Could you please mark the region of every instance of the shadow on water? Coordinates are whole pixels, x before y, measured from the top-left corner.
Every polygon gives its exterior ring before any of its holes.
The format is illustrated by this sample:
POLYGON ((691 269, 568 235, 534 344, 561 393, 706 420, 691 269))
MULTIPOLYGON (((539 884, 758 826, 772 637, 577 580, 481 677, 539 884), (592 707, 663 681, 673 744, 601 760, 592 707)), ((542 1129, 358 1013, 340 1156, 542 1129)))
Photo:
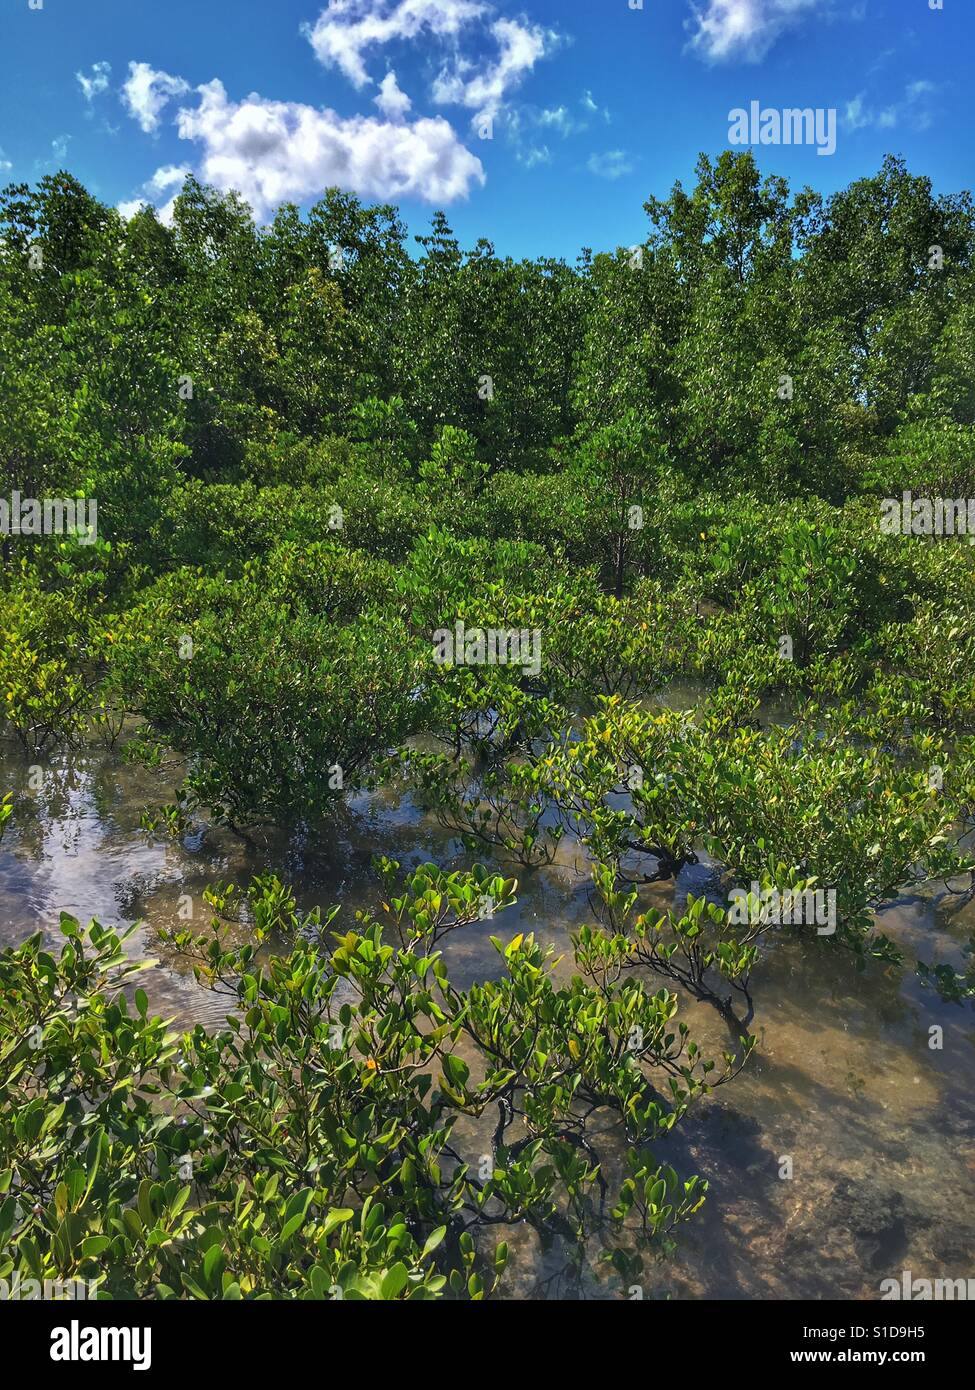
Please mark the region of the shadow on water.
MULTIPOLYGON (((877 1298, 881 1280, 909 1268, 916 1277, 968 1278, 975 1248, 975 1025, 970 1011, 943 1003, 908 970, 872 967, 859 974, 848 953, 785 929, 770 941, 754 977, 758 1052, 743 1074, 695 1108, 655 1154, 686 1176, 698 1171, 712 1186, 705 1208, 681 1233, 677 1255, 645 1276, 646 1296, 698 1298, 877 1298), (933 1027, 943 1029, 943 1046, 931 1047, 933 1027)), ((186 844, 148 841, 139 824, 141 810, 160 801, 159 774, 126 763, 118 753, 57 754, 44 768, 37 790, 27 762, 6 750, 2 785, 15 794, 15 813, 0 852, 0 945, 14 944, 40 928, 54 944, 61 910, 108 923, 141 923, 128 949, 159 963, 141 978, 153 1008, 182 1026, 222 1024, 224 1008, 158 940, 158 930, 176 925, 180 903, 193 902, 196 922, 205 923, 201 892, 213 880, 246 882, 253 873, 274 871, 293 886, 302 908, 340 903, 345 914, 377 904, 380 892, 371 857, 382 853, 411 867, 430 858, 448 869, 473 862, 457 840, 393 789, 352 797, 321 839, 271 837, 254 849, 228 832, 211 832, 186 844)), ((571 930, 591 919, 586 865, 577 845, 566 839, 555 864, 526 874, 502 865, 521 879, 517 908, 450 938, 446 947, 452 976, 460 986, 499 971, 490 936, 530 931, 565 959, 571 930)), ((911 958, 959 961, 961 944, 975 931, 975 903, 952 916, 930 894, 905 895, 880 913, 878 924, 911 958)), ((565 1273, 565 1251, 539 1251, 526 1235, 515 1232, 518 1291, 548 1297, 627 1297, 614 1283, 565 1273)), ((685 1000, 685 1017, 705 1053, 721 1054, 728 1034, 708 1006, 685 1000)), ((702 864, 675 886, 657 885, 651 895, 660 907, 690 891, 715 890, 710 868, 702 864)))

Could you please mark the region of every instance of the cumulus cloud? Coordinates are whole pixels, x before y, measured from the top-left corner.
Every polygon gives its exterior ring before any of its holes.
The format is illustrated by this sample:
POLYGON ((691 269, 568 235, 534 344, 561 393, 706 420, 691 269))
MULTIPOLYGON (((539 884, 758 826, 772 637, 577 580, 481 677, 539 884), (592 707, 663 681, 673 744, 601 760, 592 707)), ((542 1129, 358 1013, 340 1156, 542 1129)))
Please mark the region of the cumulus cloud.
POLYGON ((412 104, 410 98, 399 88, 395 72, 389 71, 380 85, 379 93, 373 102, 387 118, 394 121, 402 119, 410 109, 412 104))
POLYGON ((412 40, 425 33, 443 39, 456 39, 462 29, 485 14, 490 7, 478 0, 332 0, 313 25, 305 26, 304 30, 317 56, 326 66, 336 67, 359 89, 371 81, 364 62, 367 51, 395 40, 412 40))
POLYGON ((237 189, 260 217, 281 201, 301 201, 334 183, 366 197, 397 200, 410 197, 446 204, 467 195, 472 184, 486 181, 481 161, 464 147, 447 121, 441 118, 422 118, 410 123, 395 123, 365 116, 342 117, 332 110, 298 103, 266 100, 255 94, 238 103, 229 100, 222 83, 216 79, 199 89, 201 100, 196 109, 181 108, 177 121, 180 138, 199 142, 203 147, 201 174, 205 181, 223 189, 237 189))
POLYGON ((107 61, 100 61, 93 64, 90 75, 85 74, 79 71, 75 75, 83 94, 85 101, 91 103, 95 97, 108 89, 111 66, 107 61))
POLYGON ((145 186, 147 192, 158 195, 175 186, 181 188, 191 171, 187 165, 168 165, 160 168, 155 172, 145 186))
POLYGON ((190 85, 183 79, 152 68, 147 62, 130 62, 128 77, 122 87, 122 101, 131 116, 137 120, 142 130, 147 133, 154 133, 158 128, 162 111, 171 100, 190 92, 190 85))
POLYGON ((147 204, 154 205, 160 197, 172 189, 176 190, 163 207, 156 207, 157 214, 162 222, 168 226, 172 221, 174 205, 184 182, 191 171, 187 165, 167 165, 158 169, 142 187, 142 195, 132 200, 119 203, 117 209, 122 217, 128 220, 147 204))
MULTIPOLYGON (((449 123, 441 117, 391 121, 371 116, 340 117, 335 111, 299 103, 268 100, 254 93, 239 102, 231 100, 219 79, 196 89, 197 103, 181 105, 175 120, 179 137, 201 146, 198 177, 224 191, 237 190, 250 204, 256 216, 262 217, 283 201, 301 202, 335 184, 367 198, 390 200, 413 198, 445 204, 467 196, 472 186, 486 182, 482 162, 460 142, 449 123)), ((168 179, 181 181, 188 170, 182 166, 165 166, 143 188, 148 194, 164 191, 168 179)), ((403 110, 404 95, 386 86, 386 105, 403 110)), ((121 204, 122 215, 131 215, 141 202, 121 204)))
POLYGON ((686 22, 691 32, 690 47, 710 62, 739 59, 756 62, 761 60, 781 34, 798 23, 804 16, 818 9, 825 10, 824 0, 707 0, 703 5, 691 0, 695 16, 686 22))

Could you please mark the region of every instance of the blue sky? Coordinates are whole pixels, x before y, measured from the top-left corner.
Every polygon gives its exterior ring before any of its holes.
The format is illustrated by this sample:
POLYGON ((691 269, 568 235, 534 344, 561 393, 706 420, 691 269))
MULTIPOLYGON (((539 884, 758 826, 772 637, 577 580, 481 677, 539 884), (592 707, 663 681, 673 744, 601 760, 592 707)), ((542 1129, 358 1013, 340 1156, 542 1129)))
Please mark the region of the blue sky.
POLYGON ((735 108, 832 108, 837 112, 836 153, 820 156, 815 145, 767 144, 754 150, 762 169, 827 192, 875 170, 886 152, 901 154, 942 192, 971 188, 975 127, 971 99, 975 22, 974 0, 860 0, 641 0, 352 0, 42 0, 0 1, 0 181, 29 181, 66 167, 103 200, 129 208, 145 199, 165 213, 185 169, 218 186, 240 188, 262 218, 282 199, 308 205, 330 182, 399 206, 412 233, 425 231, 432 209, 443 206, 464 244, 486 235, 503 254, 575 256, 582 245, 602 249, 631 244, 645 235, 644 199, 665 195, 678 177, 690 184, 699 151, 716 155, 729 144, 729 112, 735 108))

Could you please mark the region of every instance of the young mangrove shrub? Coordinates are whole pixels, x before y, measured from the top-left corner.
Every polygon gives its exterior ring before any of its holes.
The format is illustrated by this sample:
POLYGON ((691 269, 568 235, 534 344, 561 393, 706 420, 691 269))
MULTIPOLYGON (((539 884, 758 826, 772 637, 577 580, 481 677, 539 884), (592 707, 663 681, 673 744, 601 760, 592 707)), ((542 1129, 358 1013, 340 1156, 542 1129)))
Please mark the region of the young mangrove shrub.
MULTIPOLYGON (((639 963, 716 1005, 732 1027, 745 1027, 753 1014, 747 978, 757 958, 757 945, 771 924, 761 910, 747 913, 747 930, 729 931, 721 905, 690 902, 685 918, 673 913, 664 924, 650 914, 624 940, 622 924, 637 900, 623 890, 674 878, 706 852, 729 886, 747 893, 754 883, 790 899, 803 899, 808 891, 821 895, 830 917, 827 946, 851 949, 862 963, 869 956, 897 963, 900 952, 874 927, 875 913, 907 884, 972 872, 973 858, 962 842, 972 803, 971 757, 958 749, 951 760, 937 740, 922 734, 894 746, 866 742, 869 721, 854 722, 847 708, 829 714, 810 706, 803 719, 787 726, 739 724, 721 693, 689 717, 673 711, 644 708, 609 698, 600 713, 568 733, 541 766, 548 772, 550 797, 579 828, 596 864, 596 887, 609 913, 613 961, 639 963), (747 1011, 740 1018, 727 992, 719 992, 708 974, 723 974, 747 1011)), ((814 939, 823 935, 818 914, 797 924, 790 911, 785 919, 814 939)), ((601 941, 586 939, 589 964, 601 941)))
POLYGON ((46 588, 38 572, 23 560, 0 589, 0 620, 4 639, 0 645, 0 715, 27 754, 36 757, 60 743, 77 741, 84 732, 96 688, 101 630, 97 617, 100 599, 96 576, 79 576, 78 581, 46 588))
MULTIPOLYGON (((575 958, 586 977, 601 986, 628 970, 647 970, 684 989, 691 997, 712 1004, 743 1044, 742 1062, 753 1049, 756 1039, 747 1032, 754 1016, 754 1004, 749 987, 750 973, 760 957, 757 942, 776 923, 770 902, 750 893, 744 901, 743 921, 734 923, 728 910, 702 897, 688 896, 684 911, 661 912, 652 908, 633 917, 639 894, 636 888, 617 888, 614 870, 597 862, 591 870, 597 898, 594 904, 603 926, 586 926, 573 936, 575 958)), ((787 892, 800 898, 812 885, 792 875, 787 892)), ((775 884, 765 880, 764 888, 775 888, 775 884)))
MULTIPOLYGON (((617 1244, 613 1267, 631 1274, 647 1253, 669 1249, 673 1230, 702 1205, 706 1185, 651 1157, 693 1102, 741 1064, 730 1055, 719 1072, 690 1039, 672 992, 650 992, 635 978, 594 988, 578 976, 556 981, 550 961, 530 936, 497 941, 499 978, 465 991, 452 985, 439 943, 483 917, 485 900, 500 912, 514 900, 516 884, 485 871, 449 875, 429 864, 412 873, 377 918, 360 912, 355 926, 326 940, 336 914, 298 913, 293 896, 270 876, 244 893, 219 884, 208 896, 215 913, 206 933, 172 932, 171 945, 192 959, 201 983, 226 995, 231 1011, 222 1030, 178 1033, 150 1011, 134 976, 152 964, 129 959, 126 933, 62 916, 60 951, 46 949, 40 934, 0 953, 0 1278, 87 1280, 102 1298, 482 1299, 498 1286, 508 1262, 503 1229, 521 1223, 577 1252, 603 1233, 617 1244), (629 1144, 615 1195, 603 1147, 614 1133, 629 1144), (252 940, 229 949, 226 919, 238 919, 246 901, 252 940), (267 953, 285 935, 285 952, 267 953)), ((399 867, 385 862, 382 874, 391 888, 399 867)))
POLYGON ((147 719, 150 733, 191 760, 185 786, 195 800, 235 826, 319 816, 362 777, 371 761, 410 734, 419 720, 418 689, 422 657, 397 618, 366 612, 351 619, 323 610, 353 603, 360 580, 355 559, 329 556, 339 575, 332 583, 319 571, 310 573, 289 549, 280 559, 295 581, 286 598, 279 581, 257 569, 235 580, 182 569, 156 583, 136 607, 119 619, 109 680, 130 709, 147 719))

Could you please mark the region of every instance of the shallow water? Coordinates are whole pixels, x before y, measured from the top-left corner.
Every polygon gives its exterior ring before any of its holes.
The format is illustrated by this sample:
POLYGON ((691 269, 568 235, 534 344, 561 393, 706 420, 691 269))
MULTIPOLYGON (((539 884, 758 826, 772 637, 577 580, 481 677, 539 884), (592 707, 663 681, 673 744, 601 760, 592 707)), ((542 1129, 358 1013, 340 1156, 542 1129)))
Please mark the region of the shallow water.
MULTIPOLYGON (((759 1049, 743 1074, 696 1107, 655 1154, 685 1176, 697 1171, 712 1183, 706 1207, 681 1230, 678 1254, 645 1277, 645 1296, 715 1298, 876 1298, 885 1277, 967 1278, 975 1274, 975 1013, 942 1003, 909 969, 856 971, 850 957, 827 942, 782 935, 772 938, 753 979, 759 1049), (930 1049, 928 1029, 936 1023, 944 1028, 943 1049, 930 1049), (792 1178, 778 1176, 785 1157, 792 1158, 792 1178)), ((109 923, 141 922, 129 951, 159 963, 139 978, 155 1010, 183 1025, 221 1023, 225 1009, 158 940, 159 928, 176 926, 187 894, 203 927, 202 889, 216 879, 244 884, 253 873, 273 870, 293 886, 301 907, 341 903, 346 912, 377 905, 380 888, 369 860, 380 852, 411 866, 431 858, 448 869, 473 862, 457 841, 393 789, 351 798, 325 834, 305 844, 271 839, 255 850, 228 832, 213 832, 186 844, 147 840, 138 823, 141 810, 170 798, 157 773, 126 764, 119 753, 57 753, 44 766, 37 791, 27 761, 6 748, 1 785, 15 794, 15 811, 0 851, 0 946, 16 943, 40 928, 56 943, 60 910, 109 923)), ((459 986, 498 970, 489 936, 531 931, 561 954, 569 952, 569 931, 591 919, 585 856, 567 837, 555 865, 528 873, 502 864, 521 879, 517 907, 451 937, 446 948, 453 979, 459 986)), ((959 963, 962 944, 975 932, 975 904, 951 917, 930 893, 906 896, 881 913, 880 925, 906 952, 959 963)), ((625 1297, 617 1282, 564 1276, 564 1254, 538 1252, 522 1237, 513 1242, 523 1255, 515 1275, 520 1291, 540 1296, 625 1297)), ((684 1015, 703 1051, 721 1054, 728 1036, 712 1009, 689 1001, 684 1015)), ((699 865, 674 885, 657 885, 652 894, 658 906, 708 886, 709 869, 699 865)))

